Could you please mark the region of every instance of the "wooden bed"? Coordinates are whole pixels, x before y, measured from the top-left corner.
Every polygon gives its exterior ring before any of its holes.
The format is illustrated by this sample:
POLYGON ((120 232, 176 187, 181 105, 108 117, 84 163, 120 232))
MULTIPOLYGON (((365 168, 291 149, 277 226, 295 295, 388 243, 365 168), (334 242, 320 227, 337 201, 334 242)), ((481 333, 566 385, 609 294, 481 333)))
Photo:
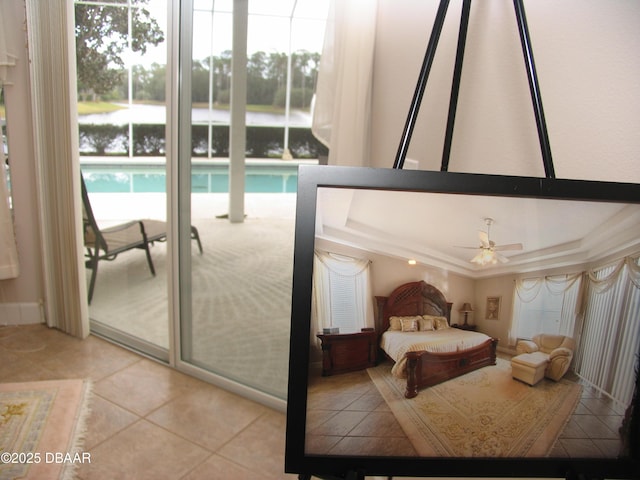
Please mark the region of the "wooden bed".
MULTIPOLYGON (((434 353, 426 351, 407 351, 406 356, 406 362, 407 384, 405 394, 405 398, 412 398, 417 395, 419 389, 434 385, 477 369, 496 363, 496 355, 497 339, 490 337, 480 345, 465 350, 448 353, 434 353)), ((422 281, 403 284, 398 287, 387 297, 376 297, 377 304, 376 321, 376 331, 382 333, 389 329, 390 323, 389 319, 393 316, 400 316, 429 315, 446 317, 450 322, 450 312, 452 304, 447 302, 443 294, 437 288, 422 281)))

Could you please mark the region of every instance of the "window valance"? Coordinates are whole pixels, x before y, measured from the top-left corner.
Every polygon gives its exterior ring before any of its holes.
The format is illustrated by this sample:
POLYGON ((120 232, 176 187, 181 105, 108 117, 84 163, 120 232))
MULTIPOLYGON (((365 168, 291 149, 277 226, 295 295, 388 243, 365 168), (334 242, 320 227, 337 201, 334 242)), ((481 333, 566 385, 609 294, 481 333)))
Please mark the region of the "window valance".
POLYGON ((622 259, 616 263, 612 271, 605 278, 598 278, 597 272, 596 270, 592 270, 587 273, 591 286, 596 293, 604 293, 616 284, 616 283, 626 264, 627 267, 625 271, 630 281, 636 288, 640 288, 640 266, 638 263, 638 257, 633 257, 629 256, 622 259))
POLYGON ((562 295, 574 286, 574 284, 580 280, 582 273, 576 273, 574 274, 548 276, 516 280, 516 292, 521 301, 525 303, 529 303, 535 299, 543 286, 553 295, 562 295))
POLYGON ((369 265, 370 261, 345 256, 333 253, 319 251, 315 251, 316 257, 325 267, 334 273, 343 276, 356 276, 363 272, 369 265))

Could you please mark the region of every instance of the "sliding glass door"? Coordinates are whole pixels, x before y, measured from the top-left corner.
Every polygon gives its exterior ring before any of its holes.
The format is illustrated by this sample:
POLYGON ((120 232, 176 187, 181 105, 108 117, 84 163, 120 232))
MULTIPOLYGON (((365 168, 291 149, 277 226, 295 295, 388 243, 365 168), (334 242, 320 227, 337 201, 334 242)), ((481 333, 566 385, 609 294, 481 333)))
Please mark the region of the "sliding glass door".
POLYGON ((269 2, 253 0, 75 0, 76 26, 81 168, 93 213, 101 229, 148 218, 166 222, 166 236, 149 249, 156 275, 151 272, 144 252, 136 248, 99 262, 94 290, 89 307, 92 331, 109 337, 201 377, 279 401, 286 398, 294 219, 297 172, 299 163, 316 163, 327 150, 311 135, 311 112, 328 5, 328 0, 284 0, 269 2))

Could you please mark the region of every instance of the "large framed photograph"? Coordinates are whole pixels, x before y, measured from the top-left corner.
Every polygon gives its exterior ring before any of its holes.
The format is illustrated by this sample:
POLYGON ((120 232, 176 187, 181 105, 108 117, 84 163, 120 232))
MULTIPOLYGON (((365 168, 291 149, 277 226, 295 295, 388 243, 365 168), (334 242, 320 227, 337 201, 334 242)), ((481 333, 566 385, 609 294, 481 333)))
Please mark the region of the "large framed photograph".
MULTIPOLYGON (((372 476, 637 478, 640 470, 637 424, 638 345, 637 310, 640 292, 634 285, 640 260, 640 185, 538 178, 330 166, 299 166, 292 299, 285 471, 305 477, 362 478, 372 476), (517 301, 519 280, 552 277, 552 281, 589 281, 594 268, 599 268, 598 281, 624 271, 615 282, 622 295, 609 295, 626 323, 614 327, 629 334, 612 337, 597 333, 614 328, 604 310, 589 307, 588 318, 571 326, 574 342, 565 343, 564 353, 573 353, 572 371, 561 371, 561 382, 547 376, 545 359, 529 367, 532 379, 514 376, 509 332, 513 322, 500 308, 517 301), (575 407, 605 387, 613 421, 606 452, 596 448, 572 451, 573 444, 594 443, 588 438, 566 442, 562 432, 570 419, 577 432, 593 420, 589 415, 573 415, 575 407), (454 327, 463 304, 472 301, 486 320, 477 324, 477 332, 454 327), (353 280, 345 265, 352 260, 357 274, 368 268, 368 277, 350 288, 325 281, 335 275, 353 280), (322 310, 329 312, 334 328, 340 313, 351 325, 339 323, 339 334, 323 334, 322 310), (599 387, 589 373, 592 365, 599 373, 601 365, 608 365, 612 383, 599 387), (354 314, 362 309, 366 323, 353 325, 354 314), (325 256, 333 256, 341 265, 331 267, 325 256), (441 342, 433 349, 429 338, 441 342)), ((566 304, 577 305, 577 296, 566 304)))

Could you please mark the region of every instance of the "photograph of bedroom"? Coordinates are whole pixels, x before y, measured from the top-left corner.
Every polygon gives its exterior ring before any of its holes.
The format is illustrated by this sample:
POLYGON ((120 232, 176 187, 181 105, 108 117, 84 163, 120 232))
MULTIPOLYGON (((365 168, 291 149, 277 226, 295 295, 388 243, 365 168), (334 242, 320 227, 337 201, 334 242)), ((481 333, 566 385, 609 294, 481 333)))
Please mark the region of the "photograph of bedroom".
POLYGON ((636 360, 640 341, 640 205, 417 192, 319 188, 317 205, 305 448, 305 454, 390 456, 615 458, 625 453, 625 415, 634 393, 636 360))

